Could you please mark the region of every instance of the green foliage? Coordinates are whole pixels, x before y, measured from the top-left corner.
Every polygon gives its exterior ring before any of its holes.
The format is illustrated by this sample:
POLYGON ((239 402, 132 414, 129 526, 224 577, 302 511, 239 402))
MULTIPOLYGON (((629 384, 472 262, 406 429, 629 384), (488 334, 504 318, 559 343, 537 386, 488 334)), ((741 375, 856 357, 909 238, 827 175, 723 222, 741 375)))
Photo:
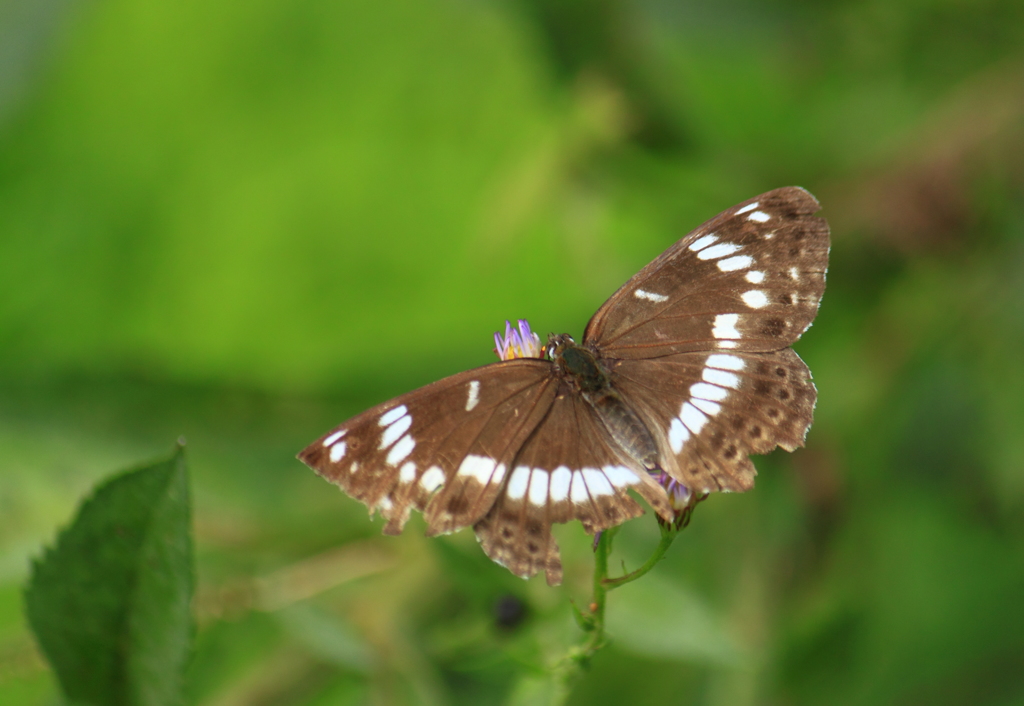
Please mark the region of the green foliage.
POLYGON ((183 673, 190 651, 194 628, 190 607, 194 584, 189 492, 182 446, 168 460, 122 474, 104 483, 83 504, 73 523, 59 535, 56 544, 35 562, 25 597, 27 617, 70 702, 94 706, 173 706, 181 701, 183 673))

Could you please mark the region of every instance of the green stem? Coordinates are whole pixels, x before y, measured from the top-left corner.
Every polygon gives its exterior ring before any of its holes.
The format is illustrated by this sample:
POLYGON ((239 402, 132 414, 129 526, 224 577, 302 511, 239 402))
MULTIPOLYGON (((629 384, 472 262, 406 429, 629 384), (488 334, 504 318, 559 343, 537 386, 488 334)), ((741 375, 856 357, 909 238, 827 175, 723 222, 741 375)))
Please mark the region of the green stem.
POLYGON ((616 578, 605 578, 602 582, 604 589, 610 590, 634 581, 647 573, 662 559, 679 532, 671 527, 667 528, 663 525, 659 525, 661 529, 661 540, 651 557, 637 570, 616 578))
POLYGON ((619 527, 614 527, 603 532, 598 541, 595 551, 595 563, 593 583, 593 595, 591 604, 589 608, 593 627, 590 632, 590 636, 584 643, 580 662, 584 662, 581 666, 588 666, 589 660, 605 644, 604 629, 605 607, 608 588, 606 584, 608 569, 608 560, 613 539, 619 527))
POLYGON ((671 526, 659 525, 661 529, 661 539, 653 554, 639 569, 615 578, 608 578, 608 561, 617 527, 610 528, 602 533, 596 544, 592 600, 586 611, 581 611, 575 607, 578 622, 587 634, 582 643, 570 649, 568 655, 556 665, 555 686, 550 703, 554 705, 565 703, 569 695, 571 684, 589 665, 595 654, 607 643, 604 624, 607 595, 609 591, 631 582, 645 575, 663 558, 679 531, 671 526))
POLYGON ((578 624, 588 634, 582 643, 571 648, 566 656, 556 664, 554 676, 554 687, 549 703, 553 706, 558 706, 565 703, 571 691, 571 685, 589 665, 592 658, 605 644, 604 622, 605 612, 605 601, 608 589, 604 582, 607 578, 608 562, 613 537, 618 528, 614 527, 603 532, 598 539, 595 548, 595 561, 593 581, 593 596, 591 604, 583 612, 573 604, 578 624))

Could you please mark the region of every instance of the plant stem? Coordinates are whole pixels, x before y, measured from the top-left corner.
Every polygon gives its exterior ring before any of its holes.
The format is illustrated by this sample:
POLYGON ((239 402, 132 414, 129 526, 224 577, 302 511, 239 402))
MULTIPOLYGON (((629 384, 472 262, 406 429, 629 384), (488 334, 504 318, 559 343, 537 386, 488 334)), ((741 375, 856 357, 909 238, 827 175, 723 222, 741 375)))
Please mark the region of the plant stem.
MULTIPOLYGON (((616 578, 605 578, 602 582, 604 589, 610 590, 634 581, 647 573, 662 559, 677 535, 678 531, 670 527, 659 525, 661 529, 661 540, 651 557, 637 570, 616 578)), ((595 588, 595 597, 597 592, 595 588)))
POLYGON ((608 557, 610 553, 613 539, 619 527, 614 527, 603 532, 598 540, 595 550, 595 564, 593 582, 593 596, 589 609, 593 627, 590 632, 589 638, 584 642, 582 652, 579 659, 583 667, 589 666, 589 659, 605 644, 604 629, 604 621, 607 590, 606 581, 608 569, 608 557))
POLYGON ((661 531, 661 538, 655 551, 641 567, 634 571, 615 578, 608 578, 608 559, 611 552, 613 539, 618 529, 614 527, 602 532, 596 541, 592 601, 584 612, 574 606, 578 623, 587 634, 582 643, 570 649, 568 655, 556 665, 555 686, 550 704, 563 704, 568 697, 571 683, 588 667, 594 655, 607 643, 604 624, 607 595, 609 591, 631 582, 645 575, 662 559, 681 528, 659 524, 661 531))

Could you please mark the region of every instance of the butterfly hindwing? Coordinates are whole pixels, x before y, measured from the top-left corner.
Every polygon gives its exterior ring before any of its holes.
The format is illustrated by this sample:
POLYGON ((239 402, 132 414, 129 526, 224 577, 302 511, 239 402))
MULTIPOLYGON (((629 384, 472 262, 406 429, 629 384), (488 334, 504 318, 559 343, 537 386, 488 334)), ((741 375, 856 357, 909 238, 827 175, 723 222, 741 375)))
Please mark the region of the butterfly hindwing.
POLYGON ((644 420, 661 447, 665 471, 694 491, 745 491, 752 487, 756 472, 747 455, 768 453, 778 446, 790 451, 801 445, 811 423, 816 394, 808 368, 791 348, 773 352, 756 354, 742 352, 690 353, 673 355, 653 360, 619 360, 613 366, 614 385, 644 420))
POLYGON ((399 534, 413 508, 424 512, 428 534, 448 533, 472 524, 488 512, 499 492, 517 451, 546 415, 554 399, 557 382, 552 376, 550 362, 534 359, 518 359, 460 373, 377 406, 340 425, 300 453, 301 460, 372 510, 379 508, 386 520, 385 533, 399 534))
POLYGON ((666 520, 672 520, 672 511, 664 491, 643 468, 621 454, 588 404, 563 383, 547 416, 518 453, 504 488, 491 510, 474 528, 484 551, 494 560, 518 575, 528 577, 543 570, 550 585, 560 583, 562 571, 557 545, 551 533, 552 524, 580 520, 587 532, 592 534, 642 514, 644 509, 628 495, 628 489, 637 492, 666 520))
POLYGON ((791 345, 813 321, 824 287, 829 245, 828 222, 812 215, 820 209, 817 200, 799 187, 785 187, 767 193, 733 207, 693 231, 634 276, 601 307, 587 326, 584 343, 596 345, 607 358, 652 358, 675 353, 712 350, 771 351, 791 345))

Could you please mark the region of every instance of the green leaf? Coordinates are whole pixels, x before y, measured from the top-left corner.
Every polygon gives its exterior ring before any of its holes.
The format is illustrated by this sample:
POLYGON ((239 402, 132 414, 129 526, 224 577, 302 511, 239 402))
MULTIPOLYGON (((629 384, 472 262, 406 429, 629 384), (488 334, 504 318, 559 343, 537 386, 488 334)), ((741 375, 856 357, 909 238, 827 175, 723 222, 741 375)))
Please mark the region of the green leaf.
POLYGON ((59 535, 56 545, 35 562, 25 598, 28 619, 70 702, 100 706, 162 706, 180 703, 183 673, 194 631, 190 608, 194 585, 189 493, 183 450, 180 445, 168 460, 122 474, 104 483, 84 502, 74 522, 59 535))

